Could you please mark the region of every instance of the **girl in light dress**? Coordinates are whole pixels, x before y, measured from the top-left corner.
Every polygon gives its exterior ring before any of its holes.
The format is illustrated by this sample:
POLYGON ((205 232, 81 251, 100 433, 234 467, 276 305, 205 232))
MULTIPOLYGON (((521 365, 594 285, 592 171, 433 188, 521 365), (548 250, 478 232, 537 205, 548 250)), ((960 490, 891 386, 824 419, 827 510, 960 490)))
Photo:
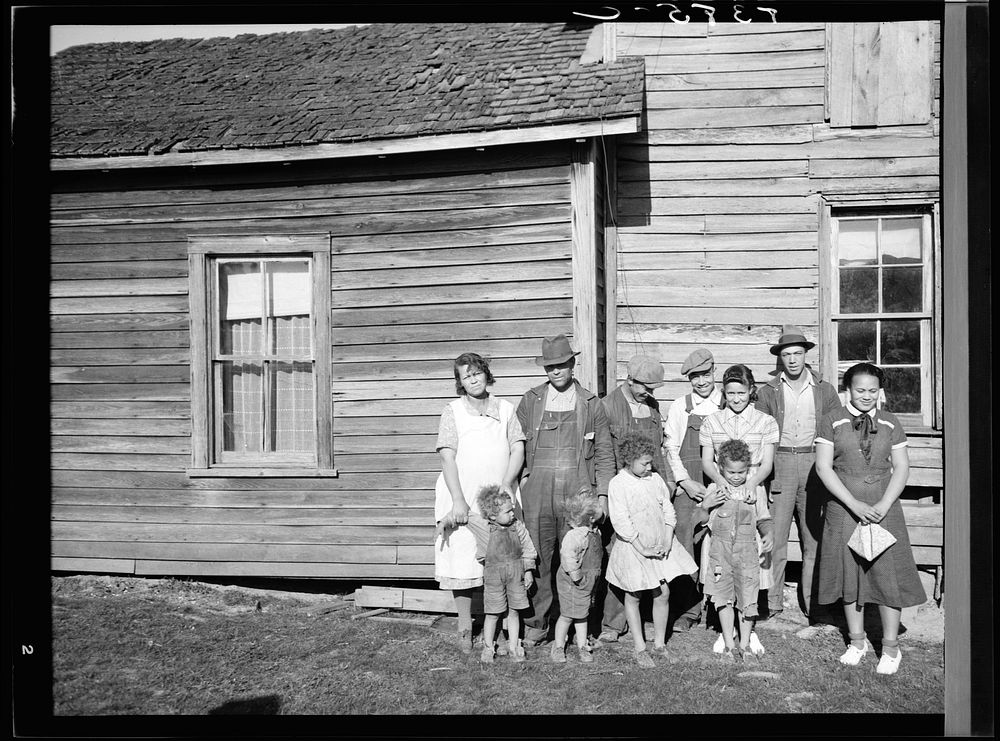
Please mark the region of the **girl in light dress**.
POLYGON ((624 467, 609 483, 609 512, 615 533, 606 573, 607 581, 625 592, 624 605, 627 623, 634 642, 637 662, 641 668, 654 668, 655 663, 646 648, 639 606, 641 593, 649 592, 653 599, 654 653, 671 663, 675 663, 665 644, 668 611, 669 581, 683 574, 694 574, 697 570, 696 563, 674 536, 676 517, 665 482, 658 474, 652 472, 652 461, 655 450, 653 442, 640 433, 628 433, 621 441, 618 452, 624 467))

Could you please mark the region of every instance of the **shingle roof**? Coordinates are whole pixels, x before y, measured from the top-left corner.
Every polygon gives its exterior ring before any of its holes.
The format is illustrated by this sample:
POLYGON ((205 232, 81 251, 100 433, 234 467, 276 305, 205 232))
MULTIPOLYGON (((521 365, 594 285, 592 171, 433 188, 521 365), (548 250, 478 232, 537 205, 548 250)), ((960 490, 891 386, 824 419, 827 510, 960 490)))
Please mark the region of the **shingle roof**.
POLYGON ((606 64, 580 62, 592 30, 588 25, 523 23, 515 24, 378 24, 340 29, 206 39, 94 44, 67 48, 52 58, 51 154, 56 157, 162 154, 166 152, 270 147, 383 139, 583 121, 640 115, 642 103, 642 58, 629 58, 606 64))

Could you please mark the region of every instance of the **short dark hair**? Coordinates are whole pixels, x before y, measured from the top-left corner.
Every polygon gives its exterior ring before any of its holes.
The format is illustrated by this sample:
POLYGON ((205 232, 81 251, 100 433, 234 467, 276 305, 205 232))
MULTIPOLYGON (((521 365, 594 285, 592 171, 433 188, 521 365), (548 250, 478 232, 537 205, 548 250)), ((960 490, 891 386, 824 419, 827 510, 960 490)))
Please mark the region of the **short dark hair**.
POLYGON ((885 387, 885 374, 883 370, 876 365, 866 362, 861 362, 850 367, 843 375, 843 386, 845 390, 849 390, 851 386, 851 382, 855 376, 862 375, 869 375, 874 377, 878 380, 880 389, 885 387))
POLYGON ((564 503, 566 519, 573 527, 589 525, 592 518, 601 513, 600 505, 592 488, 585 484, 580 486, 574 494, 566 497, 564 503))
POLYGON ((717 461, 720 469, 724 461, 735 462, 744 462, 749 465, 752 460, 750 449, 745 441, 738 439, 728 439, 721 444, 717 452, 717 461))
POLYGON ((644 455, 655 455, 655 446, 652 440, 648 437, 638 432, 628 432, 621 440, 618 446, 619 457, 624 465, 630 465, 636 460, 644 455))
POLYGON ((481 514, 488 519, 495 519, 499 513, 501 505, 506 501, 512 501, 510 495, 497 484, 492 484, 481 487, 476 498, 479 509, 481 514))
POLYGON ((748 387, 749 391, 749 403, 752 404, 757 401, 757 393, 756 384, 751 370, 747 366, 740 364, 736 364, 727 368, 723 375, 722 380, 723 396, 720 405, 720 409, 726 408, 725 389, 725 384, 732 382, 737 382, 748 387))
POLYGON ((454 361, 453 367, 456 384, 456 393, 464 396, 466 392, 461 382, 460 371, 461 366, 467 365, 471 369, 484 371, 486 378, 486 385, 489 386, 495 383, 495 379, 491 371, 487 360, 478 354, 469 352, 461 354, 454 361))

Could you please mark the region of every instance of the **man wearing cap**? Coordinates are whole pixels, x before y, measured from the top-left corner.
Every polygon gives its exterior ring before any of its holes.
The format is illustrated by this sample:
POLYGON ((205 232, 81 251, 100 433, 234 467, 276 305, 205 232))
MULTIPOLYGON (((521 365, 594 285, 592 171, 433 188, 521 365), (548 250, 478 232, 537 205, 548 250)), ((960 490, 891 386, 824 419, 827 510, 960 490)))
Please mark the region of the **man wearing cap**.
MULTIPOLYGON (((618 456, 618 443, 628 432, 638 432, 651 439, 655 446, 653 469, 666 480, 667 474, 662 453, 662 420, 658 402, 653 395, 653 390, 664 384, 663 366, 654 358, 638 355, 629 360, 626 380, 602 400, 609 422, 616 472, 625 464, 618 456)), ((607 642, 617 641, 627 628, 621 591, 605 582, 606 587, 600 640, 607 642)), ((601 527, 606 549, 609 556, 614 530, 607 518, 601 527)))
POLYGON ((823 488, 815 472, 814 442, 817 432, 818 424, 824 415, 843 406, 834 386, 820 378, 806 361, 806 353, 816 345, 807 340, 798 327, 786 325, 777 343, 770 348, 771 354, 777 356, 780 371, 758 390, 757 409, 770 415, 777 421, 780 437, 775 454, 773 478, 770 484, 769 507, 774 523, 774 544, 772 552, 773 584, 768 593, 769 616, 774 617, 782 612, 784 577, 787 560, 787 545, 793 513, 797 520, 802 556, 800 585, 803 613, 808 616, 812 608, 812 584, 819 537, 822 531, 823 488))
MULTIPOLYGON (((694 528, 704 520, 705 511, 696 506, 705 497, 709 480, 703 475, 699 434, 703 420, 722 406, 722 394, 714 379, 714 357, 706 348, 697 348, 686 358, 681 367, 681 374, 687 377, 693 391, 674 400, 669 407, 664 425, 664 445, 672 479, 677 482, 673 492, 673 502, 677 518, 675 533, 680 543, 699 561, 699 554, 695 546, 694 528)), ((673 631, 678 632, 686 631, 700 621, 702 610, 702 595, 695 580, 685 577, 674 582, 671 595, 674 607, 683 613, 673 622, 673 631)))
POLYGON ((524 646, 534 646, 544 641, 548 631, 548 613, 553 601, 553 586, 561 538, 569 529, 563 504, 566 497, 573 494, 584 484, 591 486, 597 494, 606 519, 608 483, 615 474, 612 442, 604 407, 596 395, 583 387, 573 377, 576 355, 565 336, 559 335, 542 341, 542 355, 534 359, 536 363, 544 368, 549 381, 525 392, 518 406, 517 416, 525 435, 525 465, 520 476, 520 489, 525 526, 539 555, 538 575, 535 580, 536 590, 531 599, 530 615, 525 619, 524 646))

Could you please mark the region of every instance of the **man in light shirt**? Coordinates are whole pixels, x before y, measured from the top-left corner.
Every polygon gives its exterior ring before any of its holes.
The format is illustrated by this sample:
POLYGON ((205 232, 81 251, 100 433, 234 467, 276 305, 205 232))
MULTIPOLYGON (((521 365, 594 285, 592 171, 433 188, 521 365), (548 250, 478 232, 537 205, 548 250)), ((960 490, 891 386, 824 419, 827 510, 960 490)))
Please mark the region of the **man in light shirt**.
POLYGON ((800 585, 803 614, 809 616, 812 611, 814 568, 822 527, 822 509, 824 490, 815 472, 814 443, 819 422, 824 415, 843 406, 834 386, 820 378, 806 361, 806 353, 816 345, 807 340, 798 327, 786 325, 777 343, 769 351, 778 358, 780 370, 773 379, 759 388, 756 408, 774 417, 779 427, 780 439, 775 453, 773 478, 770 485, 769 506, 774 524, 774 545, 772 553, 772 570, 774 582, 768 593, 769 616, 776 617, 783 610, 783 592, 788 540, 793 514, 797 521, 802 557, 800 585))
MULTIPOLYGON (((710 414, 719 410, 722 403, 722 394, 714 379, 715 369, 713 356, 707 349, 698 348, 689 355, 682 365, 680 373, 688 378, 692 392, 674 400, 668 410, 664 425, 664 442, 667 464, 676 485, 673 489, 673 502, 677 518, 675 533, 679 541, 690 554, 698 560, 694 535, 695 526, 703 521, 705 512, 696 506, 705 496, 708 479, 703 476, 699 433, 702 421, 710 414)), ((687 631, 700 621, 702 610, 702 597, 696 581, 682 576, 673 585, 671 597, 675 609, 683 612, 673 623, 673 631, 678 632, 687 631)))

